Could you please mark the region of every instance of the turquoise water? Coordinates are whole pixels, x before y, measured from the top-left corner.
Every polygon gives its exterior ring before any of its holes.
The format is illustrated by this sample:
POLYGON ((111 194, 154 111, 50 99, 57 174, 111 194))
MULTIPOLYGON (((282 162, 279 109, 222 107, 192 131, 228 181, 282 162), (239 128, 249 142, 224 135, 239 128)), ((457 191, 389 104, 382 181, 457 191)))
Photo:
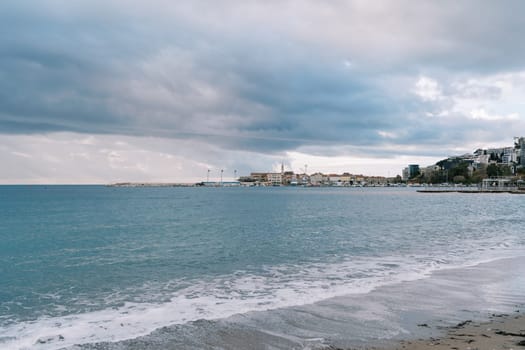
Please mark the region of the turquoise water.
POLYGON ((412 189, 234 188, 116 188, 100 186, 0 186, 0 347, 11 349, 34 348, 53 349, 75 344, 99 341, 117 341, 147 334, 156 328, 203 319, 217 319, 236 314, 311 304, 336 296, 368 293, 379 286, 422 278, 436 270, 469 265, 511 256, 523 255, 525 243, 522 226, 525 221, 525 196, 506 194, 419 194, 412 189), (52 340, 57 334, 62 336, 57 342, 52 340))

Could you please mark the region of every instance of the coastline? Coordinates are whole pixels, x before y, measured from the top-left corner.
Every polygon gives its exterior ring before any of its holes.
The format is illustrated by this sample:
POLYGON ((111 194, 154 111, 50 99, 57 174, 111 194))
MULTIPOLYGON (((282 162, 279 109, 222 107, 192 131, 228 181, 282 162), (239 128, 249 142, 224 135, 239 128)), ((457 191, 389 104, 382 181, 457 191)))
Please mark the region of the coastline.
MULTIPOLYGON (((442 335, 420 339, 412 340, 402 340, 398 343, 390 346, 382 347, 376 349, 387 350, 452 350, 469 349, 486 350, 509 349, 517 349, 525 347, 525 316, 521 310, 517 310, 510 314, 494 314, 490 316, 490 320, 486 322, 474 322, 470 320, 466 320, 454 326, 445 328, 442 335)), ((431 325, 423 324, 419 327, 434 327, 431 325)), ((371 350, 376 348, 366 348, 371 350)))
POLYGON ((512 334, 525 333, 525 323, 523 291, 525 278, 521 267, 511 271, 510 266, 525 266, 525 256, 506 258, 470 266, 436 271, 428 278, 382 286, 369 293, 335 297, 312 304, 268 311, 239 314, 224 319, 212 320, 202 320, 159 328, 146 336, 115 342, 105 342, 79 345, 71 349, 94 350, 152 349, 157 350, 170 348, 185 349, 266 349, 367 350, 427 350, 431 349, 472 350, 519 348, 516 344, 523 339, 512 334))

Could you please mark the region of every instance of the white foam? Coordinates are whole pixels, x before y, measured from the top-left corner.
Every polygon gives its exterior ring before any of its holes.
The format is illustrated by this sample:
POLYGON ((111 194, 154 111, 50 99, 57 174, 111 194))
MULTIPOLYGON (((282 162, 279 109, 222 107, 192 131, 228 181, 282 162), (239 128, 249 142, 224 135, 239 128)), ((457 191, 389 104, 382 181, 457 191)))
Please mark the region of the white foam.
POLYGON ((201 319, 213 319, 224 318, 235 314, 308 304, 336 296, 358 293, 367 293, 378 286, 423 278, 438 269, 470 265, 512 255, 516 256, 525 254, 520 250, 512 250, 511 246, 496 247, 489 242, 484 243, 478 241, 473 243, 477 248, 468 253, 462 250, 450 251, 446 259, 430 256, 420 256, 416 255, 369 258, 349 258, 341 262, 331 263, 312 263, 306 266, 283 265, 266 268, 264 272, 256 275, 240 271, 230 275, 207 280, 196 281, 190 286, 172 293, 169 303, 127 303, 121 307, 61 317, 45 317, 32 322, 17 323, 0 330, 0 348, 8 350, 37 349, 52 350, 79 344, 106 341, 114 342, 145 335, 158 328, 169 325, 180 324, 201 319))

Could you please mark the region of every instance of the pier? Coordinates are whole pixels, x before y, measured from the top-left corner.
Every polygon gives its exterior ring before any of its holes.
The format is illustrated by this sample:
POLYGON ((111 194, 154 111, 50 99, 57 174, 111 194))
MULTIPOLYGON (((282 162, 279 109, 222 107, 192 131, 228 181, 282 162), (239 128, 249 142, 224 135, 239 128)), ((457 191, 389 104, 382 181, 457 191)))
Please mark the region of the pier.
POLYGON ((515 183, 513 183, 511 178, 505 177, 495 177, 491 178, 483 179, 481 185, 476 188, 465 188, 463 187, 459 188, 427 189, 419 190, 416 192, 425 193, 502 193, 521 194, 525 194, 525 188, 523 185, 523 181, 519 181, 515 183))

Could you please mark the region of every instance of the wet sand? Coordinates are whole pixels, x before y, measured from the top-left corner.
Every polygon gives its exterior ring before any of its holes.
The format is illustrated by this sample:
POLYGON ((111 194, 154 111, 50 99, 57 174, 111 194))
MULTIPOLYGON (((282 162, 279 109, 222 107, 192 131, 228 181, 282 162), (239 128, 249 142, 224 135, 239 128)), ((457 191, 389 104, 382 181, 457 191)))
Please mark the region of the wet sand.
POLYGON ((525 256, 492 261, 472 266, 436 271, 427 278, 387 285, 375 289, 368 293, 352 294, 327 299, 316 303, 265 311, 237 314, 223 319, 194 321, 160 328, 145 336, 116 342, 104 342, 78 345, 70 349, 81 350, 158 350, 175 349, 179 350, 212 349, 243 350, 247 349, 260 350, 274 349, 349 350, 484 350, 525 349, 517 344, 525 338, 518 335, 525 334, 525 272, 525 256))
MULTIPOLYGON (((443 330, 445 335, 437 337, 432 337, 428 339, 408 340, 401 341, 397 344, 391 347, 382 348, 386 350, 484 350, 525 349, 525 315, 521 312, 516 312, 512 314, 492 315, 490 321, 483 323, 478 323, 467 320, 457 325, 443 330)), ((432 327, 431 325, 421 324, 420 327, 432 327)))

